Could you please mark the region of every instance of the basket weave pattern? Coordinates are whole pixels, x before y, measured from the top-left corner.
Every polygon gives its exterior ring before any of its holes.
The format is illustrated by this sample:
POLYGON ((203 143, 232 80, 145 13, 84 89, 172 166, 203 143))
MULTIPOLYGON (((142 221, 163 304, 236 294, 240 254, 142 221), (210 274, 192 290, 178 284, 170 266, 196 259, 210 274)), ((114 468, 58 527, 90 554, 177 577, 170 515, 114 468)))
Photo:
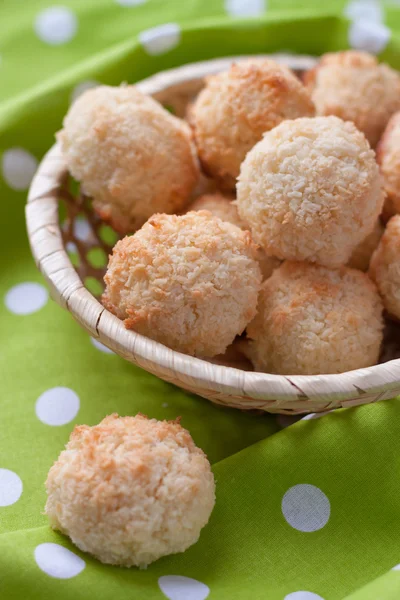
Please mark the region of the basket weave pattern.
MULTIPOLYGON (((91 212, 89 200, 80 194, 73 194, 70 190, 68 172, 58 145, 54 145, 44 158, 32 183, 26 208, 28 233, 33 254, 37 265, 47 281, 53 298, 75 318, 89 333, 122 357, 167 381, 219 404, 242 409, 257 409, 276 413, 295 414, 323 411, 338 407, 348 407, 392 398, 400 393, 400 334, 400 329, 394 325, 389 328, 382 360, 389 361, 373 367, 336 375, 304 376, 283 376, 258 373, 206 361, 181 354, 125 328, 122 322, 106 310, 85 286, 88 276, 102 283, 105 266, 93 265, 88 258, 89 251, 100 248, 106 256, 111 251, 111 245, 105 241, 101 233, 102 222, 91 212), (89 234, 84 240, 76 234, 76 222, 82 214, 89 225, 89 234), (67 251, 72 243, 80 262, 74 268, 67 251), (67 216, 61 227, 59 212, 60 203, 65 203, 67 216)), ((206 76, 227 68, 233 59, 220 59, 186 66, 156 75, 140 83, 141 90, 153 96, 179 116, 183 116, 189 103, 202 87, 206 76)), ((316 64, 314 58, 289 56, 274 57, 299 72, 316 64)))

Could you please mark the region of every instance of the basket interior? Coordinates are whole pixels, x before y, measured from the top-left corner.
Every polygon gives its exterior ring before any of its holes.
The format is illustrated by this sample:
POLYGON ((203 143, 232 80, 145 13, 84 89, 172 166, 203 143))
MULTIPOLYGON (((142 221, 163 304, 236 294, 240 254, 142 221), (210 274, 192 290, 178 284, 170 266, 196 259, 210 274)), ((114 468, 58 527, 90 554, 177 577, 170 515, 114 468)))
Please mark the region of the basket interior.
MULTIPOLYGON (((109 255, 112 251, 113 246, 120 237, 110 226, 103 223, 97 215, 93 212, 90 199, 81 192, 79 184, 69 176, 61 188, 59 198, 59 206, 60 226, 64 245, 74 267, 85 286, 96 298, 100 299, 104 289, 104 283, 103 279, 106 269, 109 255)), ((172 86, 157 93, 153 96, 162 103, 167 110, 181 118, 185 116, 187 108, 204 85, 204 79, 196 79, 181 86, 172 86)), ((253 368, 244 353, 245 343, 243 339, 237 338, 224 355, 216 357, 209 362, 249 371, 253 368)), ((386 318, 385 333, 380 362, 384 362, 400 358, 400 324, 386 318)), ((203 175, 193 195, 192 200, 205 193, 216 189, 215 183, 203 175)), ((295 70, 296 74, 301 78, 302 70, 295 70)))

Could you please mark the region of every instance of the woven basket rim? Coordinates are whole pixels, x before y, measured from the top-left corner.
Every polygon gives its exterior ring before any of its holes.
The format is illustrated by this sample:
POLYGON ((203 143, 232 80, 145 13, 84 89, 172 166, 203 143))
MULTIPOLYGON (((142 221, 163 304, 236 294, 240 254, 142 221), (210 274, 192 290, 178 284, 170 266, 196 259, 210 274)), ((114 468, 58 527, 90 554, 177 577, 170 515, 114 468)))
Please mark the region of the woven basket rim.
MULTIPOLYGON (((68 309, 77 321, 92 335, 118 354, 165 379, 194 389, 226 394, 238 399, 237 406, 244 406, 246 400, 272 398, 285 402, 326 398, 327 406, 336 399, 359 396, 360 402, 372 390, 383 392, 373 400, 379 400, 400 382, 400 358, 371 367, 338 374, 324 374, 311 376, 299 375, 287 376, 241 370, 233 367, 219 365, 174 351, 157 342, 125 328, 122 322, 104 308, 86 288, 76 272, 63 245, 58 217, 58 192, 68 172, 59 145, 55 144, 44 157, 32 182, 26 207, 26 219, 29 239, 33 255, 39 268, 49 285, 53 298, 62 306, 68 309)), ((247 57, 240 56, 194 63, 159 73, 137 84, 142 91, 156 96, 168 87, 199 79, 226 68, 230 63, 247 57)), ((274 59, 280 60, 293 68, 309 68, 315 64, 315 59, 307 56, 274 55, 274 59)))

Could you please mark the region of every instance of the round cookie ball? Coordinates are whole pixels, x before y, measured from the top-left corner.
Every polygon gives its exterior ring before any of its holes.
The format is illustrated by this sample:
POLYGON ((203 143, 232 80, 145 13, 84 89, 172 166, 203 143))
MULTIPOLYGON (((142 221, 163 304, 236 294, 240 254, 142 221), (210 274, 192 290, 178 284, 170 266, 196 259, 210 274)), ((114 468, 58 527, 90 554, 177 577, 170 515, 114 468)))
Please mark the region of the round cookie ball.
POLYGON ((377 364, 383 335, 382 303, 375 286, 365 273, 346 267, 333 270, 308 263, 297 263, 288 261, 282 264, 263 285, 259 296, 258 314, 246 330, 251 341, 250 354, 256 370, 285 375, 308 375, 340 373, 377 364))
POLYGON ((133 86, 110 87, 102 86, 85 92, 74 102, 64 120, 63 130, 56 134, 70 172, 81 183, 85 193, 94 198, 93 207, 102 219, 110 223, 114 229, 121 233, 128 233, 136 230, 153 214, 159 212, 171 213, 182 209, 188 201, 199 177, 199 169, 190 130, 186 123, 172 115, 153 99, 142 94, 133 86))
POLYGON ((106 288, 102 303, 130 328, 175 350, 192 355, 208 357, 224 353, 237 334, 241 334, 256 312, 257 297, 261 281, 261 274, 256 258, 256 248, 248 231, 243 231, 230 223, 222 221, 206 211, 193 211, 181 216, 156 214, 135 234, 118 242, 110 258, 105 280, 106 288))
POLYGON ((201 162, 205 171, 217 179, 226 189, 233 189, 240 169, 240 165, 247 153, 261 138, 264 132, 269 130, 285 119, 293 119, 297 117, 314 115, 314 107, 309 93, 297 77, 286 67, 267 59, 251 59, 232 65, 230 69, 208 78, 205 88, 199 94, 189 113, 189 119, 194 131, 195 140, 201 162))
POLYGON ((395 214, 400 212, 400 112, 396 112, 391 118, 377 147, 377 158, 383 178, 384 188, 387 195, 386 208, 386 212, 395 214))
POLYGON ((248 223, 254 240, 261 245, 268 255, 291 260, 305 260, 327 266, 335 267, 347 263, 353 250, 372 230, 381 212, 384 198, 381 178, 374 154, 363 134, 357 130, 353 123, 332 117, 304 118, 283 122, 265 135, 247 155, 242 165, 237 188, 237 204, 239 216, 248 223))
POLYGON ((246 229, 246 225, 239 217, 236 206, 233 202, 234 198, 230 198, 218 192, 215 193, 205 194, 195 199, 193 203, 189 207, 189 211, 199 211, 206 210, 216 217, 220 219, 231 223, 242 229, 246 229))
POLYGON ((345 52, 330 53, 323 55, 317 66, 305 75, 305 82, 312 93, 312 98, 316 107, 317 115, 335 115, 345 120, 353 121, 359 130, 365 134, 372 147, 376 145, 389 119, 394 112, 400 109, 400 75, 386 64, 379 64, 376 58, 368 53, 356 51, 343 51, 345 52))
POLYGON ((389 221, 379 244, 372 258, 370 268, 370 275, 375 282, 382 297, 385 308, 390 315, 400 320, 400 215, 396 215, 389 221))
MULTIPOLYGON (((190 210, 198 211, 201 210, 206 210, 210 212, 215 216, 223 220, 231 223, 244 230, 250 229, 239 216, 236 206, 233 200, 219 193, 213 194, 206 194, 197 198, 190 206, 190 210)), ((263 281, 271 275, 273 271, 280 263, 279 259, 271 256, 267 256, 262 248, 258 246, 256 257, 261 270, 263 281)))
POLYGON ((366 272, 368 270, 372 255, 377 247, 385 229, 380 219, 378 219, 372 232, 356 247, 351 256, 348 266, 366 272))
POLYGON ((207 457, 194 443, 189 433, 176 422, 158 421, 141 415, 122 417, 112 414, 93 427, 76 426, 66 447, 50 470, 46 481, 47 499, 45 510, 52 527, 69 536, 78 548, 93 555, 102 562, 115 565, 144 567, 163 556, 184 551, 198 540, 202 528, 207 524, 215 502, 215 483, 207 457))

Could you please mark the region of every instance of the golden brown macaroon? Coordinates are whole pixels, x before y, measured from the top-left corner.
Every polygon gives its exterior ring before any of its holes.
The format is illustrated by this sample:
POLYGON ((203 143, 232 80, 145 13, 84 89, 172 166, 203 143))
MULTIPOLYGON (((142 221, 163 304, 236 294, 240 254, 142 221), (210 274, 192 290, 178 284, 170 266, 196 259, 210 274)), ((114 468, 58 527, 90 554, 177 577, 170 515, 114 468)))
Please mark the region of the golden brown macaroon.
POLYGON ((189 112, 189 120, 193 128, 199 156, 205 172, 216 178, 226 189, 233 189, 240 169, 240 165, 247 153, 261 138, 264 132, 269 130, 285 119, 291 119, 303 116, 313 116, 315 111, 309 93, 300 81, 288 68, 268 59, 251 59, 232 65, 229 70, 208 78, 205 88, 201 91, 189 112))
POLYGON ((373 253, 377 247, 385 229, 380 219, 378 219, 372 232, 356 247, 351 256, 348 266, 365 272, 368 271, 369 266, 373 253))
POLYGON ((270 255, 283 259, 314 262, 326 266, 335 267, 347 263, 354 249, 372 230, 381 212, 384 198, 381 178, 375 156, 365 137, 352 123, 330 115, 330 117, 303 118, 284 122, 265 134, 264 138, 248 153, 242 165, 237 187, 237 204, 239 216, 248 223, 254 240, 270 255))
POLYGON ((192 142, 190 129, 186 123, 170 114, 157 102, 141 93, 133 86, 110 87, 101 86, 83 93, 70 108, 64 120, 63 129, 57 136, 70 172, 81 183, 86 194, 94 198, 93 207, 102 219, 109 222, 119 233, 128 233, 136 230, 153 214, 159 212, 171 213, 182 209, 188 201, 199 177, 199 168, 194 146, 192 142))
POLYGON ((234 198, 222 194, 222 193, 217 192, 215 193, 208 193, 198 197, 190 205, 188 211, 199 211, 204 210, 208 211, 220 219, 231 223, 242 229, 246 229, 246 225, 239 217, 236 206, 233 202, 234 198))
MULTIPOLYGON (((250 229, 243 220, 239 217, 237 209, 233 202, 233 198, 229 198, 217 192, 212 194, 206 194, 197 198, 190 206, 189 210, 199 211, 200 210, 206 210, 210 212, 215 216, 223 220, 231 223, 244 230, 250 229)), ((261 270, 263 280, 267 279, 272 273, 275 268, 279 265, 281 261, 275 257, 267 256, 262 248, 258 247, 256 257, 261 270)))
POLYGON ((400 215, 395 215, 389 222, 378 246, 372 258, 370 268, 370 275, 375 282, 382 297, 385 308, 390 315, 400 321, 400 215))
POLYGON ((395 214, 400 212, 400 112, 396 112, 390 119, 377 148, 377 158, 383 178, 384 184, 384 188, 387 194, 386 212, 395 214))
POLYGON ((198 540, 202 528, 207 524, 215 502, 215 483, 207 457, 194 443, 189 433, 176 422, 158 421, 139 414, 135 417, 119 417, 114 413, 92 427, 84 425, 75 428, 66 447, 50 470, 46 481, 47 499, 45 510, 52 527, 69 536, 78 548, 93 555, 102 562, 115 565, 144 567, 163 556, 184 551, 198 540))
POLYGON ((175 350, 192 355, 208 357, 224 353, 237 334, 241 334, 256 312, 257 297, 261 281, 261 273, 256 258, 256 248, 248 231, 243 231, 230 223, 222 221, 206 211, 193 211, 181 216, 156 214, 134 235, 118 242, 114 248, 105 277, 106 289, 103 298, 104 305, 119 318, 124 320, 126 326, 175 350))
POLYGON ((393 113, 400 109, 400 75, 386 64, 379 64, 376 58, 368 53, 350 50, 345 52, 330 53, 323 55, 317 66, 306 74, 304 78, 306 84, 312 93, 312 98, 315 104, 317 115, 334 115, 346 120, 353 121, 359 130, 365 134, 372 147, 376 146, 389 119, 393 113))
POLYGON ((375 286, 365 273, 346 267, 334 270, 308 263, 287 262, 281 265, 263 285, 259 299, 258 314, 246 330, 251 340, 250 353, 256 370, 285 375, 309 375, 339 373, 377 364, 383 335, 382 303, 375 286))

